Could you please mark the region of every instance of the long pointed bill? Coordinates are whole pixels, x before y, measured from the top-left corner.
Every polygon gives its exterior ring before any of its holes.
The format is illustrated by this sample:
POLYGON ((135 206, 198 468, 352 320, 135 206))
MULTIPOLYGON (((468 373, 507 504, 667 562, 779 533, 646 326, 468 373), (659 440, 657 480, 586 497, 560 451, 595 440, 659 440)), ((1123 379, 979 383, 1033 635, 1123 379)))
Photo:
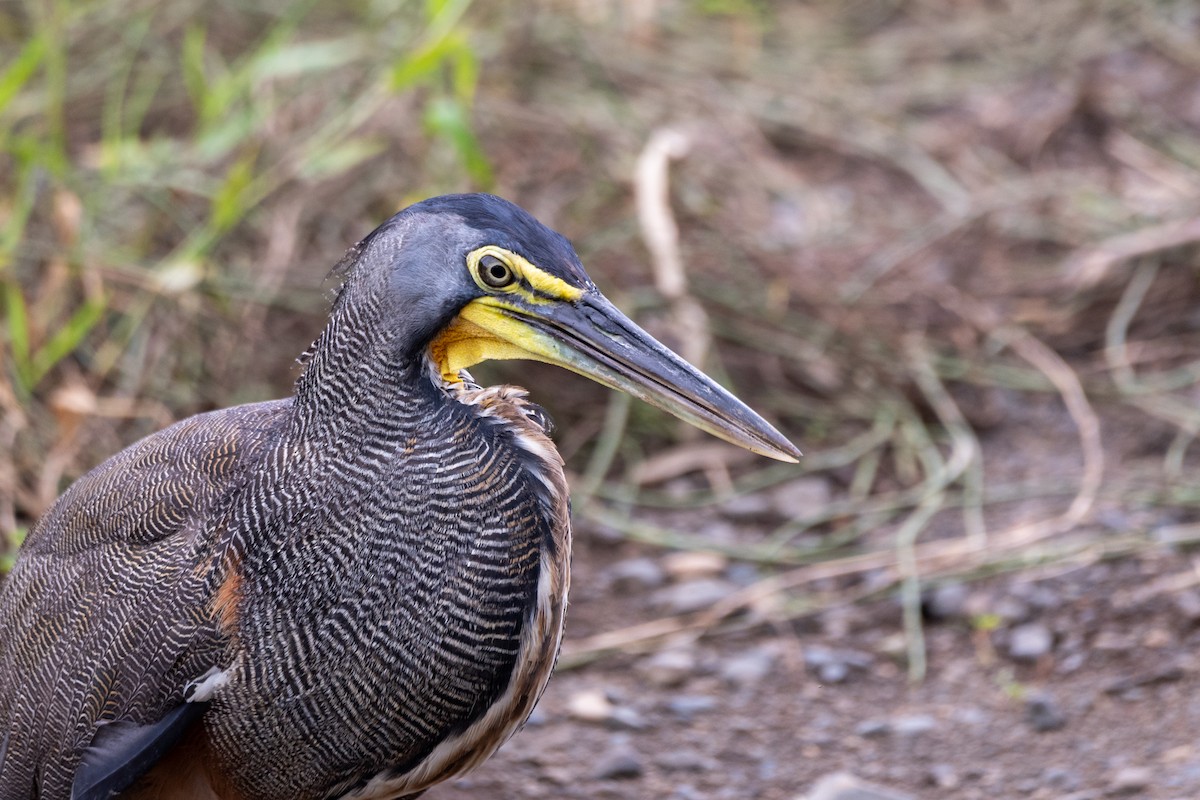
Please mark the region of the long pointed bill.
POLYGON ((712 380, 646 333, 600 294, 591 290, 574 302, 544 302, 531 307, 488 296, 471 302, 460 313, 459 318, 435 344, 435 353, 445 372, 464 368, 487 358, 530 358, 556 364, 581 374, 611 388, 621 390, 658 407, 722 439, 768 457, 794 463, 802 453, 765 420, 712 380))

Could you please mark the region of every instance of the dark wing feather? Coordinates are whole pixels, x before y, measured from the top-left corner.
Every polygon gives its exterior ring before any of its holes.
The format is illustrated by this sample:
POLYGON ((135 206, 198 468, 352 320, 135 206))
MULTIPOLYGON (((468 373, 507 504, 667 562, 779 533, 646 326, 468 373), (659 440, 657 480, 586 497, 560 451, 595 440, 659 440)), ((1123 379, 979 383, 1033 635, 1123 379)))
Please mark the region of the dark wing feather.
POLYGON ((168 712, 156 722, 144 725, 123 721, 113 722, 99 726, 91 743, 85 752, 73 781, 71 800, 108 800, 129 787, 172 748, 207 707, 207 703, 183 703, 168 712))
POLYGON ((8 749, 0 763, 0 800, 26 800, 40 790, 42 797, 68 797, 76 767, 101 722, 118 720, 138 725, 154 724, 181 703, 185 686, 220 661, 226 646, 213 620, 210 600, 216 547, 231 500, 289 417, 290 399, 239 407, 192 417, 132 445, 75 482, 33 528, 8 579, 0 589, 0 729, 9 733, 8 749))

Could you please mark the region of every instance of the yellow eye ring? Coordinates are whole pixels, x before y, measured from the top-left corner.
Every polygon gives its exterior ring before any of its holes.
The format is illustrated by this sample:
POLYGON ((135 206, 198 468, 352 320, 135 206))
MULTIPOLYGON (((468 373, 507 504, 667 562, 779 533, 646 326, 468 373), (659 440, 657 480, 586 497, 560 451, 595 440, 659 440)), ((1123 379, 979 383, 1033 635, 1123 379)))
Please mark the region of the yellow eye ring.
POLYGON ((480 281, 489 288, 502 289, 512 285, 516 280, 516 273, 510 265, 494 254, 486 253, 479 258, 476 267, 476 271, 480 281))

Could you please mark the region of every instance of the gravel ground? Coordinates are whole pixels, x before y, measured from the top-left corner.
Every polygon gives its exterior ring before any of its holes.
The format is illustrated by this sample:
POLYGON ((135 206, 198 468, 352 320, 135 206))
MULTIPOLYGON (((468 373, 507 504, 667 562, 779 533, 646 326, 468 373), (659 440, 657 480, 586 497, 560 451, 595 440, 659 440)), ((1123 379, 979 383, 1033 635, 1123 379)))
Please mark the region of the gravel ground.
MULTIPOLYGON (((647 654, 612 656, 557 675, 530 724, 476 774, 428 793, 430 800, 478 798, 724 798, 880 800, 891 798, 1200 798, 1200 658, 1200 599, 1193 562, 1183 553, 1166 550, 1127 560, 1058 569, 1059 575, 1023 575, 941 587, 926 594, 929 677, 913 686, 903 667, 899 603, 893 599, 836 607, 787 625, 766 625, 678 642, 647 654)), ((633 546, 604 544, 584 534, 577 556, 577 587, 569 628, 575 638, 660 616, 668 604, 693 592, 704 599, 744 578, 745 567, 710 559, 714 574, 672 573, 672 557, 633 546)))

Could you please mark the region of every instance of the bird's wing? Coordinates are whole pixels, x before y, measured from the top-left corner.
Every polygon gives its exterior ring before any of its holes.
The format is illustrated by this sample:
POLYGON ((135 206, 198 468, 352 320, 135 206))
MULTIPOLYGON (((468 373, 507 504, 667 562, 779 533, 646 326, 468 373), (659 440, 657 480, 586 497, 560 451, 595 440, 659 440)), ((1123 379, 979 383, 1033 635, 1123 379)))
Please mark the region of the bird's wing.
POLYGON ((132 445, 75 482, 30 532, 14 570, 0 588, 0 730, 6 733, 7 748, 0 747, 0 800, 67 797, 83 753, 96 736, 97 724, 115 721, 145 726, 160 722, 182 703, 185 686, 220 661, 226 648, 210 607, 214 543, 222 531, 231 499, 288 418, 290 399, 237 407, 192 417, 132 445))

